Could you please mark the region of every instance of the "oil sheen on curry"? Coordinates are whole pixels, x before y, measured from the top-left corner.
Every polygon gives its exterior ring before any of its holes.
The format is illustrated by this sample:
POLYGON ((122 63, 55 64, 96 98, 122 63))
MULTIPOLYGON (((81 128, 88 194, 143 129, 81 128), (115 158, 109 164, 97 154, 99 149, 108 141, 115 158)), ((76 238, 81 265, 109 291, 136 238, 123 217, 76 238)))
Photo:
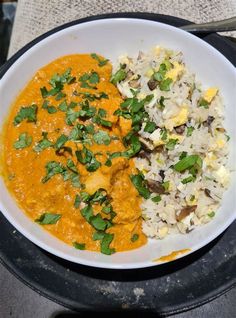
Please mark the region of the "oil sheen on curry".
POLYGON ((83 250, 99 251, 108 255, 117 252, 138 248, 146 243, 146 236, 142 233, 141 202, 140 196, 131 179, 137 172, 132 158, 139 149, 139 144, 134 136, 127 142, 131 126, 131 120, 116 115, 116 111, 123 101, 116 87, 111 80, 112 67, 109 61, 96 54, 83 54, 65 56, 56 60, 39 70, 17 98, 12 108, 5 128, 4 141, 5 177, 9 189, 28 216, 53 235, 78 249, 83 250))

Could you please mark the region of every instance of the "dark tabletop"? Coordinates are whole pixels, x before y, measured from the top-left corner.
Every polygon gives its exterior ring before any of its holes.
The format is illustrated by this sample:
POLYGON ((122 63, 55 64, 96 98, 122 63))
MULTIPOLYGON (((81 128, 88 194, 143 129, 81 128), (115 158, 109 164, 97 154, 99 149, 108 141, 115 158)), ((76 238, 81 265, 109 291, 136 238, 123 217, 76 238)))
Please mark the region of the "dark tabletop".
MULTIPOLYGON (((60 305, 57 304, 41 296, 19 281, 0 264, 0 317, 5 318, 85 318, 90 316, 85 313, 76 314, 60 305)), ((236 309, 236 288, 233 288, 225 294, 210 302, 200 307, 194 309, 171 317, 176 318, 231 318, 235 317, 236 309)), ((112 314, 112 318, 120 317, 125 318, 125 313, 115 314, 117 315, 112 314)), ((146 318, 158 317, 157 314, 152 314, 144 313, 145 317, 146 318)), ((137 316, 137 313, 128 313, 129 318, 137 316)), ((103 317, 108 317, 108 315, 103 315, 103 317)))

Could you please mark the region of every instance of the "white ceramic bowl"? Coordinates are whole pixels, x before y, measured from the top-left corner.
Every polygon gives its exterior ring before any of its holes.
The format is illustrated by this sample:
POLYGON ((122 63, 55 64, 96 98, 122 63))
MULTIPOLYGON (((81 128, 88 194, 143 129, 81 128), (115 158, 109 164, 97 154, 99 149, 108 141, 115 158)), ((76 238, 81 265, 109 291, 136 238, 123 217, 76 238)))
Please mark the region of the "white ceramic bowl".
MULTIPOLYGON (((215 49, 195 36, 165 24, 145 20, 122 18, 116 18, 87 22, 69 27, 53 34, 37 43, 16 60, 6 72, 0 82, 0 126, 2 126, 9 111, 10 105, 37 70, 60 56, 77 53, 90 53, 95 52, 103 55, 114 63, 119 55, 124 53, 135 54, 140 50, 147 50, 156 45, 160 45, 173 49, 182 50, 186 63, 190 70, 197 74, 197 78, 206 86, 218 86, 223 97, 226 108, 226 117, 225 126, 231 137, 230 143, 231 147, 229 166, 235 170, 236 154, 236 147, 231 146, 236 144, 236 100, 235 96, 236 74, 234 67, 228 60, 215 49)), ((221 233, 232 223, 236 216, 236 179, 232 176, 231 186, 224 195, 222 205, 215 218, 208 224, 198 228, 186 235, 169 236, 163 240, 149 240, 148 244, 136 250, 114 254, 110 256, 88 251, 79 251, 52 236, 42 228, 28 218, 19 208, 5 186, 4 181, 0 177, 0 209, 5 216, 17 230, 37 245, 49 252, 67 260, 96 267, 125 269, 130 268, 138 268, 152 266, 159 264, 153 260, 177 250, 190 249, 187 253, 177 256, 181 257, 197 250, 211 241, 221 233)))

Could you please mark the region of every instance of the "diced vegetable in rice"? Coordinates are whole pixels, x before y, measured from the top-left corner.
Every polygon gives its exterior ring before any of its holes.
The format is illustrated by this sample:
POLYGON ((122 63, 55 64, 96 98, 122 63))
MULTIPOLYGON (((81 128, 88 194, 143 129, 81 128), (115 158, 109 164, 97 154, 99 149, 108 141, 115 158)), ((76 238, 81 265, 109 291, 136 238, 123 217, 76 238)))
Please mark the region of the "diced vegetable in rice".
MULTIPOLYGON (((146 186, 145 197, 142 204, 143 218, 143 231, 149 237, 162 239, 168 234, 181 232, 186 233, 192 230, 197 226, 208 222, 213 218, 220 205, 223 194, 229 183, 229 172, 226 167, 228 154, 228 142, 229 138, 223 126, 224 109, 218 88, 212 87, 205 89, 195 80, 195 75, 191 73, 185 65, 182 53, 173 51, 160 47, 156 47, 147 53, 140 52, 138 57, 120 56, 119 61, 123 76, 116 83, 124 98, 136 98, 139 102, 148 97, 144 107, 146 114, 143 118, 140 126, 135 125, 133 119, 133 131, 138 135, 143 148, 135 159, 136 165, 142 177, 141 193, 146 186)), ((119 71, 119 66, 115 72, 119 71)))

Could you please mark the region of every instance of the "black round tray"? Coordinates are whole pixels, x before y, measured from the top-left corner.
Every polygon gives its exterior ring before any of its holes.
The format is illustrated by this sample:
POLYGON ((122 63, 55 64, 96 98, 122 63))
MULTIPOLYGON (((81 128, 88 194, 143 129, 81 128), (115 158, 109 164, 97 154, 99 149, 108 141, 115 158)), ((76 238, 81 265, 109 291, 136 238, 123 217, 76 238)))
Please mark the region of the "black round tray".
MULTIPOLYGON (((166 264, 150 268, 130 270, 108 270, 79 265, 69 262, 49 254, 32 243, 18 232, 1 214, 0 219, 0 254, 1 262, 15 275, 28 286, 42 295, 73 310, 110 311, 125 309, 132 310, 149 310, 164 315, 176 313, 198 306, 211 300, 222 294, 236 285, 236 221, 231 225, 225 232, 212 242, 198 251, 179 260, 166 264)), ((11 65, 26 51, 35 44, 49 35, 72 25, 78 24, 97 19, 115 17, 128 17, 146 19, 167 23, 176 26, 180 26, 190 22, 170 16, 144 13, 121 13, 91 17, 75 21, 56 28, 37 38, 15 54, 0 70, 0 79, 11 65)), ((198 35, 204 40, 216 48, 228 58, 236 66, 236 47, 228 40, 216 34, 211 34, 206 36, 198 35)))

